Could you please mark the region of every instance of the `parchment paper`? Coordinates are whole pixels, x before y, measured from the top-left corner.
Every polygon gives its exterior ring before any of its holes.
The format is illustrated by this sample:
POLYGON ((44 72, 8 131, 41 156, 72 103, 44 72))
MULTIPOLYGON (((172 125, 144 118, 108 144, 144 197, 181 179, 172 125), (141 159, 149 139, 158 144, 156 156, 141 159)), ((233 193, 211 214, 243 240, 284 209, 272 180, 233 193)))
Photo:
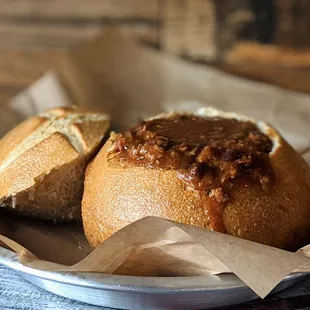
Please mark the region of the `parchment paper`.
MULTIPOLYGON (((9 107, 11 126, 28 116, 54 106, 74 104, 99 108, 111 115, 114 129, 122 129, 141 119, 165 111, 177 110, 192 111, 202 106, 211 105, 227 111, 235 111, 272 123, 296 149, 303 153, 306 159, 310 160, 310 96, 237 78, 207 67, 188 63, 140 45, 132 39, 113 30, 103 36, 70 52, 62 65, 51 72, 11 101, 9 107)), ((19 254, 21 262, 30 267, 47 270, 103 272, 107 273, 156 276, 180 276, 214 274, 233 272, 260 296, 264 297, 288 274, 299 271, 310 272, 310 246, 304 248, 296 253, 292 253, 241 239, 184 225, 153 217, 144 218, 126 227, 115 234, 94 251, 90 249, 84 236, 81 224, 56 224, 15 216, 4 210, 0 210, 0 240, 19 254)), ((10 129, 7 122, 2 130, 10 129)))

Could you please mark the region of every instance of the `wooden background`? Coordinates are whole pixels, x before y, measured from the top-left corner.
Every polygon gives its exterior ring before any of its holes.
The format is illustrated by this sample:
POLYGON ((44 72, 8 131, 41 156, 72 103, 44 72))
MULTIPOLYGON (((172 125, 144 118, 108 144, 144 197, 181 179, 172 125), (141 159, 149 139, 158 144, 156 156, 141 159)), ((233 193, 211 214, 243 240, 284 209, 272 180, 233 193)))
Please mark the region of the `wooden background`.
POLYGON ((116 26, 136 35, 155 47, 160 48, 167 52, 179 55, 188 59, 214 65, 226 71, 295 90, 310 92, 310 51, 310 37, 308 33, 310 26, 309 14, 310 0, 86 0, 0 0, 0 102, 4 102, 38 78, 48 69, 54 66, 63 57, 65 50, 86 41, 112 25, 116 26))

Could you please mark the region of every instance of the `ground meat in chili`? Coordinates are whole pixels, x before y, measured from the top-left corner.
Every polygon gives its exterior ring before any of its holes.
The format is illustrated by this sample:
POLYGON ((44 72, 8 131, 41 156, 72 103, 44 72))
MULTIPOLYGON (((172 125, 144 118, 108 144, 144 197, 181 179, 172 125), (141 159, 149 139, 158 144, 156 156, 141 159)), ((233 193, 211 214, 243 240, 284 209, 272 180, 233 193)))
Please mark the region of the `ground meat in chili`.
POLYGON ((264 190, 269 190, 272 183, 272 170, 269 163, 269 154, 272 149, 272 142, 255 124, 249 121, 239 121, 235 119, 201 117, 192 115, 180 115, 176 114, 168 118, 162 118, 145 121, 125 132, 113 136, 113 149, 109 152, 121 162, 125 162, 154 169, 176 170, 179 178, 183 180, 187 185, 207 196, 213 198, 214 202, 213 210, 208 210, 210 221, 210 228, 219 231, 226 231, 221 216, 229 198, 229 193, 234 184, 240 180, 257 183, 264 190))

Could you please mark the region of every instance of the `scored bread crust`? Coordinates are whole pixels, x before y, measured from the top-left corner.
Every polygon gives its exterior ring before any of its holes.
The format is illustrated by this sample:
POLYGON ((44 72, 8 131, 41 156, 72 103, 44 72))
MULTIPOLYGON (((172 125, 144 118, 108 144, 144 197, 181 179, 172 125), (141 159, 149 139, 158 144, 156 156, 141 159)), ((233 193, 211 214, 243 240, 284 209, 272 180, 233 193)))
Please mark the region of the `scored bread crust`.
POLYGON ((109 120, 106 114, 81 110, 75 107, 68 108, 56 108, 30 118, 16 127, 0 140, 0 206, 8 208, 24 215, 29 215, 33 217, 57 221, 81 220, 81 203, 83 191, 83 185, 85 170, 88 163, 100 147, 109 126, 109 120))
MULTIPOLYGON (((82 208, 83 224, 86 236, 92 246, 97 246, 115 232, 134 221, 147 216, 157 216, 170 220, 203 228, 208 228, 205 210, 202 197, 199 192, 188 187, 177 177, 177 171, 171 170, 152 169, 125 163, 120 164, 116 158, 107 157, 113 141, 109 139, 88 168, 86 174, 82 208)), ((244 187, 235 183, 230 195, 230 200, 224 211, 224 222, 228 234, 273 246, 281 248, 295 248, 309 241, 310 215, 310 201, 309 197, 310 183, 310 176, 308 166, 301 156, 271 127, 262 122, 255 122, 260 129, 273 140, 273 148, 270 154, 270 163, 275 175, 274 187, 271 193, 267 194, 255 186, 244 187)), ((197 112, 197 115, 210 117, 215 116, 235 118, 242 120, 254 121, 245 117, 235 114, 224 113, 214 109, 205 109, 197 112)), ((159 115, 163 117, 170 115, 159 115)))

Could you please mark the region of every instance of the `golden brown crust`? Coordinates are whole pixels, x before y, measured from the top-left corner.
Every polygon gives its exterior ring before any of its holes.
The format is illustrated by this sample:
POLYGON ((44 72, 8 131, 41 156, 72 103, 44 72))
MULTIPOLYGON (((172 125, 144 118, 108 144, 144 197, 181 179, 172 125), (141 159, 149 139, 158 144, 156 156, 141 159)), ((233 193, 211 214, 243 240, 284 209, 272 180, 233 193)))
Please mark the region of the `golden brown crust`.
POLYGON ((82 215, 85 232, 91 245, 96 246, 98 245, 116 231, 134 221, 143 217, 151 215, 190 224, 190 217, 202 224, 203 220, 201 222, 202 207, 199 194, 194 191, 190 191, 186 190, 185 185, 176 175, 176 171, 169 171, 150 169, 146 169, 142 167, 127 167, 123 168, 118 166, 117 162, 107 162, 107 150, 110 144, 108 141, 89 167, 86 172, 85 187, 82 206, 82 215))
MULTIPOLYGON (((177 172, 144 168, 126 164, 121 166, 117 160, 112 158, 107 161, 107 151, 111 144, 111 140, 109 140, 88 168, 86 174, 85 187, 82 206, 82 216, 85 233, 91 245, 95 247, 119 229, 140 218, 151 215, 161 217, 186 224, 207 228, 205 211, 201 195, 196 191, 186 188, 185 184, 177 177, 177 172)), ((283 139, 279 137, 277 150, 271 155, 270 161, 276 175, 274 191, 269 195, 254 187, 246 188, 236 185, 231 193, 231 200, 224 212, 224 221, 228 233, 234 235, 280 248, 294 247, 299 245, 307 240, 310 224, 310 201, 309 197, 310 183, 309 168, 301 156, 286 143, 283 139)))
POLYGON ((107 115, 83 111, 76 108, 58 108, 46 112, 39 116, 33 117, 27 120, 14 129, 3 138, 0 143, 0 206, 9 208, 23 214, 50 220, 64 221, 80 219, 80 208, 83 190, 84 173, 87 164, 101 144, 109 125, 109 121, 107 115))
POLYGON ((1 164, 3 160, 7 157, 16 146, 18 144, 30 134, 34 131, 45 122, 46 122, 46 118, 41 117, 37 116, 39 117, 33 117, 23 122, 17 126, 6 135, 0 140, 0 164, 1 164))
POLYGON ((99 144, 101 139, 102 139, 102 133, 107 131, 109 124, 107 121, 104 121, 100 120, 102 121, 97 121, 78 123, 73 124, 72 127, 73 132, 78 136, 82 144, 85 151, 86 152, 92 152, 93 149, 99 144))
POLYGON ((0 197, 6 197, 27 189, 35 184, 35 179, 43 174, 47 174, 54 169, 70 162, 77 158, 79 154, 77 152, 62 134, 56 132, 18 157, 16 160, 5 169, 0 172, 0 197))
POLYGON ((282 248, 296 248, 303 245, 309 241, 310 223, 310 180, 309 167, 297 152, 285 141, 281 138, 281 145, 277 151, 271 157, 271 164, 275 174, 275 183, 272 192, 268 195, 263 195, 254 188, 236 187, 232 194, 231 200, 225 211, 225 223, 229 233, 236 236, 282 248))

